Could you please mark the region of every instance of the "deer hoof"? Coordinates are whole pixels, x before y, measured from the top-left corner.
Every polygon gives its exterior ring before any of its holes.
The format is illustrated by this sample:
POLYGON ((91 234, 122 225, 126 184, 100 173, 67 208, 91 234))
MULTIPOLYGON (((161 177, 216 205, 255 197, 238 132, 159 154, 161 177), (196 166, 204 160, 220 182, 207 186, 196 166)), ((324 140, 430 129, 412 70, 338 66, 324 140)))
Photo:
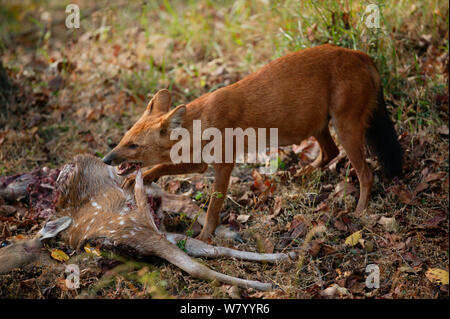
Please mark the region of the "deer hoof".
POLYGON ((216 229, 215 232, 215 236, 226 240, 233 240, 243 243, 244 241, 238 232, 236 232, 223 225, 219 225, 216 229))

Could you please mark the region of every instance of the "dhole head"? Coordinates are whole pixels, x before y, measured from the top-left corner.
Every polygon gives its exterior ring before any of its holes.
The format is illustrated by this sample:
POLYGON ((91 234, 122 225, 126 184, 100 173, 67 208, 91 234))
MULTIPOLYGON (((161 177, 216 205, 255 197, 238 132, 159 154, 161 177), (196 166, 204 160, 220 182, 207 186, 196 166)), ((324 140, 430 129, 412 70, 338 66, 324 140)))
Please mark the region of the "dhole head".
POLYGON ((116 166, 120 165, 118 171, 119 175, 124 175, 133 171, 139 166, 150 166, 158 164, 170 162, 170 150, 175 141, 170 140, 170 134, 172 130, 182 125, 186 110, 186 105, 181 105, 170 111, 171 97, 168 90, 164 89, 157 92, 148 104, 146 109, 141 117, 125 134, 118 145, 105 156, 103 160, 105 164, 116 166))

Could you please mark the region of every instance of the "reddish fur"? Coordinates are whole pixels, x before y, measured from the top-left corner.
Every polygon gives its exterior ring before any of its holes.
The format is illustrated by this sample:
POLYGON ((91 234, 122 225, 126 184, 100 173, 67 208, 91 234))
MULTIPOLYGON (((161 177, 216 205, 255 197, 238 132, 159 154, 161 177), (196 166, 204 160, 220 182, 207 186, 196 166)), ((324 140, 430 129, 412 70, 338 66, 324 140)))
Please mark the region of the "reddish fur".
MULTIPOLYGON (((149 182, 163 175, 203 172, 206 168, 206 164, 171 164, 169 154, 171 146, 177 141, 170 141, 168 132, 172 118, 178 116, 183 119, 182 126, 190 131, 192 137, 192 121, 199 118, 202 122, 202 129, 213 127, 220 129, 225 137, 224 128, 278 128, 278 137, 279 147, 298 143, 309 136, 315 136, 321 147, 321 156, 312 165, 321 166, 327 163, 338 154, 338 150, 329 132, 328 125, 330 118, 333 119, 340 140, 359 178, 361 192, 356 210, 361 211, 367 207, 373 178, 372 174, 365 161, 364 144, 365 132, 369 119, 376 104, 378 92, 381 88, 380 77, 371 58, 364 53, 331 45, 324 45, 292 53, 271 62, 256 72, 233 84, 202 96, 185 106, 180 106, 169 112, 170 102, 170 93, 166 90, 159 91, 149 104, 144 114, 108 156, 114 165, 126 160, 140 161, 145 166, 155 166, 144 173, 144 181, 149 182), (128 147, 131 143, 140 145, 138 149, 132 150, 128 147)), ((219 214, 224 198, 213 196, 207 212, 207 222, 199 238, 206 240, 219 223, 219 214)), ((233 164, 214 164, 215 173, 214 192, 226 193, 233 164)))

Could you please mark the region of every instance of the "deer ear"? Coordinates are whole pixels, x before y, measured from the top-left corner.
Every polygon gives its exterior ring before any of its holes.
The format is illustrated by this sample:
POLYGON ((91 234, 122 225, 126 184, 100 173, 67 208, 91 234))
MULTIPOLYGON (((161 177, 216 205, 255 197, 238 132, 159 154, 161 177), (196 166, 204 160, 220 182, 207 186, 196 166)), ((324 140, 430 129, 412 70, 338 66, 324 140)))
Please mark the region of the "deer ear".
POLYGON ((58 233, 64 230, 69 227, 72 222, 72 218, 68 217, 69 216, 65 216, 55 220, 47 222, 44 227, 39 231, 37 235, 40 240, 44 240, 43 239, 55 237, 58 233))
POLYGON ((170 107, 171 103, 171 97, 170 92, 166 89, 162 89, 156 93, 148 104, 146 110, 148 114, 159 112, 167 113, 170 107))
POLYGON ((186 107, 184 104, 176 107, 176 108, 169 112, 162 124, 162 129, 165 129, 172 130, 176 128, 181 127, 182 123, 183 123, 186 111, 186 107))

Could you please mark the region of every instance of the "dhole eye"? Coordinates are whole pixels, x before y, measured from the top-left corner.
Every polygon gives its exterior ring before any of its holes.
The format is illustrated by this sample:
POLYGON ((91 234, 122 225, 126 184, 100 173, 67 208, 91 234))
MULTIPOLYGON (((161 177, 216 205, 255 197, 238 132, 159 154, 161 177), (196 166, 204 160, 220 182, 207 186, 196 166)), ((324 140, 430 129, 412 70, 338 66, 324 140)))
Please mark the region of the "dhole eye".
POLYGON ((136 149, 140 146, 137 144, 131 144, 127 147, 130 149, 136 149))

